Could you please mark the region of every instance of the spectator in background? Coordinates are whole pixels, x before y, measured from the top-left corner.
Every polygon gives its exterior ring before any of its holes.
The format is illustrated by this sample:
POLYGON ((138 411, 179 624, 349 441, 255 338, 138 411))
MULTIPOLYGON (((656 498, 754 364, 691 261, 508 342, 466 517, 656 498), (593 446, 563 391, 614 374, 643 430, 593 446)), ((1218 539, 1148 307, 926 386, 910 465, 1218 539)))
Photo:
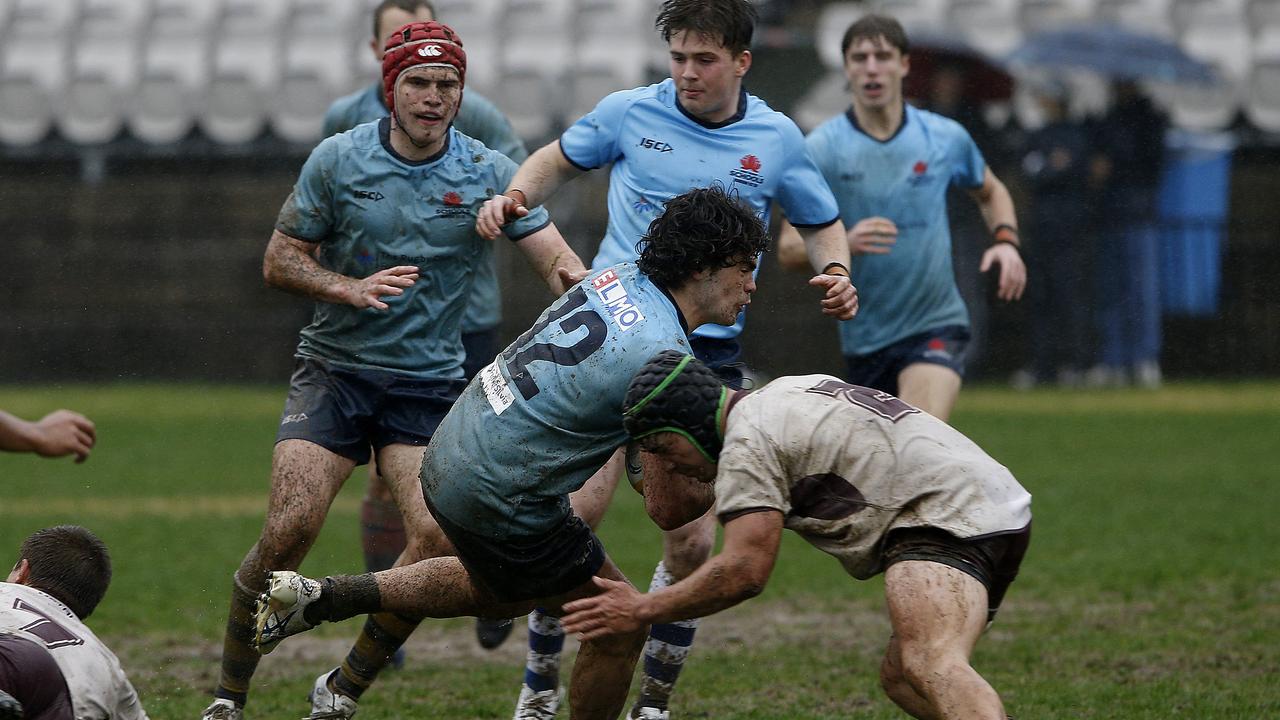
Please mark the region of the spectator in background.
POLYGON ((85 462, 96 441, 96 429, 93 422, 79 413, 63 409, 52 412, 35 422, 26 421, 0 410, 0 450, 15 452, 33 452, 43 457, 59 457, 75 454, 77 463, 85 462))
POLYGON ((0 702, 0 717, 24 717, 28 720, 70 720, 73 711, 75 720, 147 720, 137 694, 114 655, 84 623, 104 597, 113 574, 106 545, 90 531, 80 526, 63 525, 37 531, 23 541, 16 564, 0 587, 0 688, 24 703, 21 716, 0 702))
POLYGON ((1100 363, 1090 370, 1085 381, 1096 386, 1118 386, 1132 382, 1151 389, 1160 385, 1161 316, 1159 290, 1159 254, 1156 220, 1158 187, 1163 167, 1166 119, 1133 81, 1121 80, 1113 84, 1112 109, 1097 123, 1094 140, 1096 151, 1090 172, 1103 189, 1100 205, 1099 243, 1112 250, 1097 268, 1100 345, 1100 363))
POLYGON ((1045 126, 1028 133, 1022 154, 1022 167, 1031 200, 1027 226, 1030 248, 1028 267, 1030 366, 1015 374, 1014 385, 1021 388, 1052 382, 1069 387, 1079 385, 1092 360, 1092 299, 1091 284, 1094 249, 1093 221, 1089 183, 1090 145, 1087 127, 1068 116, 1068 87, 1061 80, 1049 79, 1031 88, 1046 119, 1045 126))
MULTIPOLYGON (((461 325, 462 339, 466 354, 463 365, 464 377, 469 380, 501 350, 499 334, 502 300, 497 278, 496 256, 490 252, 489 259, 477 272, 461 325)), ((366 570, 372 572, 391 568, 405 545, 404 524, 389 487, 378 474, 376 462, 371 461, 369 467, 369 485, 361 507, 361 534, 366 570)), ((470 88, 464 95, 454 125, 458 131, 505 155, 519 165, 527 158, 527 151, 506 117, 494 104, 470 88)), ((338 99, 329 107, 324 119, 323 133, 325 137, 346 131, 359 124, 389 116, 380 77, 364 89, 338 99)), ((435 20, 434 6, 427 0, 382 0, 374 9, 372 15, 373 34, 368 43, 380 67, 385 40, 393 30, 411 22, 435 20)), ((486 648, 496 647, 511 632, 510 620, 498 622, 479 620, 476 625, 479 642, 486 648)), ((400 666, 404 653, 400 649, 393 663, 400 666)))

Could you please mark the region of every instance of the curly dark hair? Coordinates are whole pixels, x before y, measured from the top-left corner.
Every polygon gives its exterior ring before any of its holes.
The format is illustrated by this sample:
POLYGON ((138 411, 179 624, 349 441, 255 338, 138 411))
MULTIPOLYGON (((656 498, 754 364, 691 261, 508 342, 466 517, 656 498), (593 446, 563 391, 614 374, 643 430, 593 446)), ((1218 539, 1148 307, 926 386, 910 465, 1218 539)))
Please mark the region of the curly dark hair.
POLYGON ((669 289, 678 289, 697 272, 728 267, 747 260, 752 260, 769 247, 769 237, 761 218, 750 208, 717 186, 690 190, 669 200, 662 214, 651 223, 645 235, 637 244, 638 268, 656 283, 669 289))
POLYGON ((720 43, 735 56, 750 48, 757 15, 754 6, 746 0, 665 0, 654 22, 664 41, 669 42, 673 35, 686 31, 713 39, 720 43))
POLYGON ((19 557, 28 561, 30 574, 26 584, 49 594, 63 603, 82 620, 90 615, 105 595, 112 576, 111 561, 105 544, 87 528, 74 525, 61 525, 40 530, 26 538, 20 548, 19 557))
POLYGON ((910 51, 909 40, 902 25, 894 18, 890 16, 873 14, 867 14, 851 24, 842 37, 841 46, 842 57, 847 55, 849 48, 854 44, 863 40, 870 40, 874 42, 882 39, 887 45, 897 48, 902 55, 907 55, 910 51))

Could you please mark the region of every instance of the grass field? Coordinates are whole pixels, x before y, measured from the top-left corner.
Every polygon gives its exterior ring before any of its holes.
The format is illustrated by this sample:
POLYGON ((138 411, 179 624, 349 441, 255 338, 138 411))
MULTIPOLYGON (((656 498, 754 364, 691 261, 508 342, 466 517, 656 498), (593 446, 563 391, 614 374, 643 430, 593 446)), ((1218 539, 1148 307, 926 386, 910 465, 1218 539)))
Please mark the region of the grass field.
MULTIPOLYGON (((1280 389, 1280 383, 1227 385, 1175 385, 1156 392, 1067 393, 966 389, 953 422, 1007 466, 1034 495, 1035 531, 1031 551, 996 623, 980 645, 975 660, 1017 718, 1280 718, 1280 389)), ((0 559, 34 529, 66 521, 88 525, 113 549, 116 580, 91 624, 120 655, 153 719, 197 718, 215 683, 231 573, 257 535, 266 501, 270 447, 285 388, 131 386, 0 388, 0 407, 28 418, 60 406, 79 408, 99 424, 99 446, 85 465, 13 455, 0 456, 0 559)), ((789 535, 769 587, 762 597, 705 621, 672 711, 677 718, 905 718, 878 690, 875 671, 887 632, 879 581, 856 583, 832 561, 789 535)), ((513 641, 489 654, 474 646, 470 620, 428 621, 410 642, 407 668, 384 677, 362 702, 359 718, 509 718, 521 675, 522 642, 513 641)), ((288 641, 262 663, 248 710, 251 718, 297 718, 306 713, 305 696, 314 677, 339 661, 359 626, 352 620, 288 641)), ((600 532, 607 547, 637 585, 646 581, 659 552, 659 539, 634 494, 622 489, 600 532)), ((358 571, 357 511, 361 482, 344 489, 303 571, 314 574, 358 571)))

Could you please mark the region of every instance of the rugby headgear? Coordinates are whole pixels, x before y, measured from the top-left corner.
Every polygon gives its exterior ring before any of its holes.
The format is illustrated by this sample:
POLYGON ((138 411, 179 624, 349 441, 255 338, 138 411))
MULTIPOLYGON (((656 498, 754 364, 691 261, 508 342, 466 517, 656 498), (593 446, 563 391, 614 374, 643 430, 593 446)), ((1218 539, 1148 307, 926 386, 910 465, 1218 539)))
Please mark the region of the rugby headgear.
POLYGON ((395 111, 394 99, 397 82, 404 71, 416 67, 452 67, 458 72, 460 85, 465 86, 466 56, 461 39, 453 29, 443 23, 429 21, 408 23, 389 35, 384 48, 382 67, 384 98, 389 110, 395 111))
POLYGON ((722 420, 729 392, 718 376, 693 356, 673 350, 664 350, 649 360, 634 377, 628 388, 623 405, 625 429, 633 440, 662 432, 675 432, 685 437, 711 462, 716 464, 723 443, 722 420))

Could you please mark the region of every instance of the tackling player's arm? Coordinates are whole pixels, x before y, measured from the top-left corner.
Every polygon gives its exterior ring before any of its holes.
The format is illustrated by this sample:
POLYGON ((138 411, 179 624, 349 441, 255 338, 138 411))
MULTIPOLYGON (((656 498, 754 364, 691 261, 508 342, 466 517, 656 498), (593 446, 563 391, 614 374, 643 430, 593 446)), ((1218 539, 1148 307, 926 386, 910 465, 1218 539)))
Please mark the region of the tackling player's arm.
POLYGON ((706 616, 733 606, 759 594, 765 587, 777 557, 783 525, 782 513, 774 509, 739 515, 725 523, 723 549, 686 578, 666 588, 645 594, 640 593, 628 583, 597 577, 593 581, 602 590, 601 594, 564 604, 566 615, 562 619, 565 632, 578 633, 583 640, 610 634, 632 632, 653 624, 706 616))
POLYGON ((849 320, 856 315, 858 304, 857 292, 849 279, 850 254, 843 223, 839 220, 822 228, 796 228, 784 219, 779 237, 778 250, 779 260, 784 267, 797 270, 813 269, 819 273, 810 279, 808 284, 825 289, 825 296, 821 303, 823 313, 841 320, 849 320))
POLYGON ((385 311, 389 306, 380 298, 400 295, 417 281, 419 270, 416 266, 397 266, 381 270, 363 279, 355 278, 331 271, 321 266, 315 257, 320 244, 297 239, 275 229, 265 251, 263 266, 264 280, 268 286, 307 296, 319 301, 337 304, 348 304, 358 308, 370 307, 385 311))
POLYGON ((1026 269, 1020 253, 1020 240, 1018 235, 1015 208, 1009 191, 990 169, 985 168, 982 185, 970 192, 980 209, 992 235, 992 245, 983 253, 979 272, 986 272, 994 264, 1001 265, 997 295, 1002 300, 1016 300, 1022 296, 1026 283, 1026 269))
POLYGON ((534 152, 518 169, 504 194, 494 196, 485 202, 477 216, 476 230, 481 236, 491 240, 496 238, 505 224, 511 220, 527 215, 530 208, 540 206, 557 191, 560 186, 584 172, 570 163, 562 151, 558 139, 534 152))
POLYGON ((81 414, 67 410, 57 410, 34 422, 27 421, 0 410, 0 450, 19 452, 33 452, 43 457, 58 457, 75 454, 77 463, 82 462, 87 458, 96 441, 96 429, 94 423, 81 414))
POLYGON ((558 296, 587 275, 588 271, 578 256, 568 245, 554 224, 549 222, 546 226, 516 241, 516 245, 522 252, 532 268, 547 285, 551 291, 558 296))

